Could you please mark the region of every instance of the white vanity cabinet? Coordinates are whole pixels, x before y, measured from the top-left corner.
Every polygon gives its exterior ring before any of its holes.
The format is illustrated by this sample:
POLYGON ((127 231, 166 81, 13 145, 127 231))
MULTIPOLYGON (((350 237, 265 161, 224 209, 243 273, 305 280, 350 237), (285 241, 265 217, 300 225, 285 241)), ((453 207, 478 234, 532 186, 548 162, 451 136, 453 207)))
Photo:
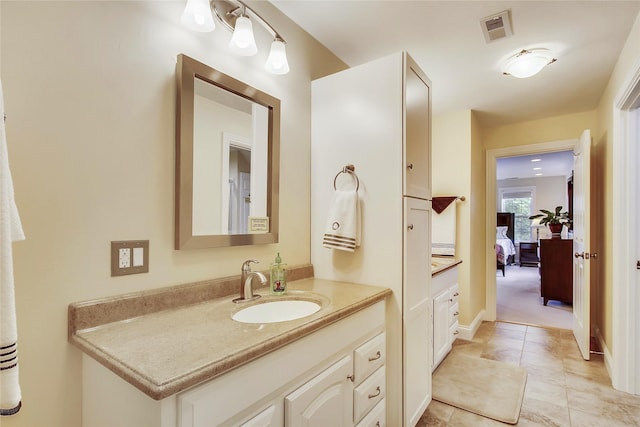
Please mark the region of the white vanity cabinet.
MULTIPOLYGON (((388 298, 387 313, 386 412, 386 424, 395 427, 414 427, 431 400, 431 273, 429 263, 431 248, 431 82, 407 53, 401 52, 312 81, 311 208, 311 256, 315 276, 324 279, 374 284, 392 289, 393 295, 388 298), (323 248, 322 241, 335 182, 337 189, 355 188, 355 177, 345 174, 336 175, 346 164, 353 164, 360 184, 358 193, 362 209, 362 227, 361 244, 353 253, 323 248)), ((366 426, 369 421, 368 415, 362 421, 366 426)))
POLYGON ((434 292, 433 303, 433 344, 432 348, 433 360, 432 370, 435 370, 441 362, 452 349, 452 345, 458 334, 458 325, 459 307, 458 303, 459 289, 457 281, 458 277, 458 267, 455 266, 438 274, 433 278, 432 283, 434 292))
POLYGON ((287 345, 206 382, 159 401, 153 400, 86 355, 83 361, 83 427, 105 426, 134 427, 163 427, 238 426, 249 427, 317 425, 321 426, 352 427, 364 416, 368 415, 384 395, 386 350, 385 343, 385 301, 380 301, 287 345), (357 394, 356 389, 375 376, 368 388, 375 391, 366 393, 366 404, 358 403, 356 417, 354 399, 357 394), (375 394, 376 387, 381 387, 380 399, 369 399, 368 395, 375 394))

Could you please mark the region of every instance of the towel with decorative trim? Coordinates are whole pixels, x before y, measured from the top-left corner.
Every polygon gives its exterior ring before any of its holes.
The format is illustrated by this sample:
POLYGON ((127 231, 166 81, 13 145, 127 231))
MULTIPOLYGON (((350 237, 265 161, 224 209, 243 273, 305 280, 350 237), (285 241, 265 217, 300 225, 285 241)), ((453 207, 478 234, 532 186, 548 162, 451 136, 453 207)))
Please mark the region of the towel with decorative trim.
POLYGON ((352 190, 348 191, 335 190, 331 200, 329 213, 323 238, 323 246, 327 248, 341 250, 350 252, 354 252, 356 247, 360 245, 360 236, 361 232, 360 217, 360 209, 357 191, 352 190))
MULTIPOLYGON (((4 119, 0 127, 0 415, 13 415, 21 409, 21 390, 19 384, 17 345, 17 332, 13 267, 12 242, 25 239, 15 200, 13 185, 9 164, 4 119)), ((0 117, 4 117, 4 106, 2 86, 0 81, 0 117)))
POLYGON ((432 255, 438 255, 455 256, 456 252, 456 203, 452 203, 457 197, 443 197, 441 198, 433 197, 433 200, 440 199, 442 200, 438 207, 439 212, 434 208, 432 212, 432 255), (442 210, 442 207, 445 203, 446 205, 442 210))

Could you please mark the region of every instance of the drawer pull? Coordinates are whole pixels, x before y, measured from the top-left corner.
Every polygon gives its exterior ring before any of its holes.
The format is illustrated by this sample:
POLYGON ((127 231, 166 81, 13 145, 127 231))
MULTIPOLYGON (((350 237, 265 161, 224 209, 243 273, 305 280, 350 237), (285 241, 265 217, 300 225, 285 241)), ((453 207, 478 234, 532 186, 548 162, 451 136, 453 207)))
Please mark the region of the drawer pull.
POLYGON ((368 397, 370 399, 374 398, 380 395, 381 393, 380 387, 379 385, 376 389, 377 392, 374 394, 369 394, 368 397))
POLYGON ((351 380, 353 383, 355 380, 355 376, 352 374, 351 374, 347 376, 347 379, 351 380))
POLYGON ((456 292, 454 293, 454 297, 456 297, 460 295, 458 294, 460 293, 456 292))
POLYGON ((377 360, 381 358, 381 352, 379 351, 377 351, 376 355, 373 357, 369 357, 368 360, 370 362, 377 360))
POLYGON ((380 423, 378 420, 375 425, 375 427, 380 427, 380 423))
POLYGON ((457 330, 452 334, 454 335, 458 335, 459 333, 459 331, 457 330))
POLYGON ((459 314, 459 313, 457 310, 454 314, 454 316, 458 316, 459 314))

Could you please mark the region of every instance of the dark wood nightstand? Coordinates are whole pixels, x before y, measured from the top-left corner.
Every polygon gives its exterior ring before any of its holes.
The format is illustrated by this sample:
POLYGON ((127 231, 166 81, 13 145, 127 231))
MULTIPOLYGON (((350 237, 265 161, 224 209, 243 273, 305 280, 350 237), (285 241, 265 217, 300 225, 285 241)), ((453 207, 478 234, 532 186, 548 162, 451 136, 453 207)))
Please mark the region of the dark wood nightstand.
POLYGON ((519 242, 520 252, 520 266, 538 267, 540 260, 538 256, 538 242, 519 242))

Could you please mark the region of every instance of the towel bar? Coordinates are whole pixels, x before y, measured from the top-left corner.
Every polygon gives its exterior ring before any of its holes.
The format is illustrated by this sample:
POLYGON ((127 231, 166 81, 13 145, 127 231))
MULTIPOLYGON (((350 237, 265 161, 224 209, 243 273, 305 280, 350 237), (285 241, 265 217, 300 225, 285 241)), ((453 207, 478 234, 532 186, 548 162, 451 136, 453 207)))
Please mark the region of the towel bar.
POLYGON ((344 166, 342 170, 337 173, 334 179, 334 190, 337 190, 336 184, 338 176, 341 174, 350 174, 355 178, 356 182, 356 192, 358 192, 359 188, 359 179, 356 173, 355 172, 355 166, 351 164, 347 164, 349 165, 344 166))

